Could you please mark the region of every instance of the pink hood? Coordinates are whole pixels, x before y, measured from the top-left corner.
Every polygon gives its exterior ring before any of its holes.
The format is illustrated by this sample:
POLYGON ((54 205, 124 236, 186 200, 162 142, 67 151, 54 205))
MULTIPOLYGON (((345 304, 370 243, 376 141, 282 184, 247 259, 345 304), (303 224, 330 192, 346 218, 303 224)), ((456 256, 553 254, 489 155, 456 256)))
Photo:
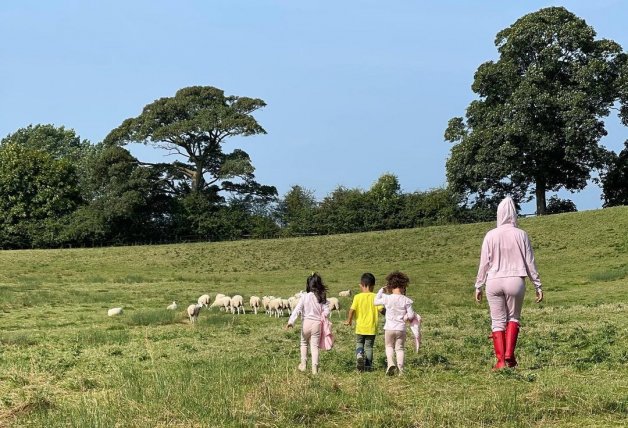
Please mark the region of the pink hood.
POLYGON ((507 197, 502 200, 498 206, 497 211, 497 227, 509 224, 516 227, 517 225, 517 211, 515 205, 513 201, 510 197, 507 197))

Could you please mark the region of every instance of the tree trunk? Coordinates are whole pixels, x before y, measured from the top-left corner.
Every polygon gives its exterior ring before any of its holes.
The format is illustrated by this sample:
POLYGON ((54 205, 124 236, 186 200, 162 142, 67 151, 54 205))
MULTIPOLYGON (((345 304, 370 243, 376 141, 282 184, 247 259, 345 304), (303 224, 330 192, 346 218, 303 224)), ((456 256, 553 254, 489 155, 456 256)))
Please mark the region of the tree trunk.
POLYGON ((192 194, 201 191, 204 185, 203 168, 202 162, 196 162, 195 164, 196 168, 194 172, 194 176, 192 180, 191 190, 192 194))
POLYGON ((535 191, 536 201, 536 215, 546 215, 546 184, 544 179, 538 178, 536 181, 536 187, 535 191))

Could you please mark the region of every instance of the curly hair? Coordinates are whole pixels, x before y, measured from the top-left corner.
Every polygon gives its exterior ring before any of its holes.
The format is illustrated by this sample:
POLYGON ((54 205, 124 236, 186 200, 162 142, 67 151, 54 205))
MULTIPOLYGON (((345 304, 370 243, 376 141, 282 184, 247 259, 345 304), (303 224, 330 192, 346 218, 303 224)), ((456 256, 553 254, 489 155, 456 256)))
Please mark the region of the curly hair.
POLYGON ((386 284, 388 289, 391 290, 398 288, 405 294, 405 291, 410 281, 409 277, 405 274, 399 271, 395 271, 386 276, 386 284))

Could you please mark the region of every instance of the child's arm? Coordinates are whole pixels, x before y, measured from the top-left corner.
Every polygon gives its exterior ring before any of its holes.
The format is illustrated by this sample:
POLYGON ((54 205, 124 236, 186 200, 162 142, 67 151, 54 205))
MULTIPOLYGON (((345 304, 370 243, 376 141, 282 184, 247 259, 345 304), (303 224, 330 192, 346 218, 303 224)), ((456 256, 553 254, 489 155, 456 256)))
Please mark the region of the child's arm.
POLYGON ((354 313, 355 312, 354 309, 350 309, 349 311, 348 318, 345 322, 345 325, 351 326, 352 325, 352 321, 354 313))
POLYGON ((385 303, 384 287, 382 287, 378 292, 374 300, 374 304, 377 305, 384 305, 385 303))
POLYGON ((302 312, 304 304, 304 299, 306 295, 307 294, 305 294, 301 296, 297 305, 293 311, 290 317, 286 326, 286 328, 292 328, 294 324, 298 315, 302 312))

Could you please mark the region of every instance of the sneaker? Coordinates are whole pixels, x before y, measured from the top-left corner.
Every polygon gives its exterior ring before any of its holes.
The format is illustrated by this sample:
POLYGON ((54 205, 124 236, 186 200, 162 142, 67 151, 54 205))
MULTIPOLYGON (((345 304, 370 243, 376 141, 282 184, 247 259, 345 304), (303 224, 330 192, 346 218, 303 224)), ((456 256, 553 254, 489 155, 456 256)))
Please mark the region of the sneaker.
POLYGON ((365 361, 364 354, 361 352, 359 352, 356 357, 356 367, 358 371, 364 371, 365 367, 365 361))
POLYGON ((298 366, 298 370, 302 372, 305 372, 306 370, 306 363, 300 363, 298 366))
POLYGON ((397 374, 398 372, 398 368, 394 365, 390 366, 389 366, 386 371, 386 375, 391 376, 393 376, 397 374))
POLYGON ((317 375, 318 373, 318 365, 314 365, 314 363, 311 368, 311 370, 313 375, 317 375))

